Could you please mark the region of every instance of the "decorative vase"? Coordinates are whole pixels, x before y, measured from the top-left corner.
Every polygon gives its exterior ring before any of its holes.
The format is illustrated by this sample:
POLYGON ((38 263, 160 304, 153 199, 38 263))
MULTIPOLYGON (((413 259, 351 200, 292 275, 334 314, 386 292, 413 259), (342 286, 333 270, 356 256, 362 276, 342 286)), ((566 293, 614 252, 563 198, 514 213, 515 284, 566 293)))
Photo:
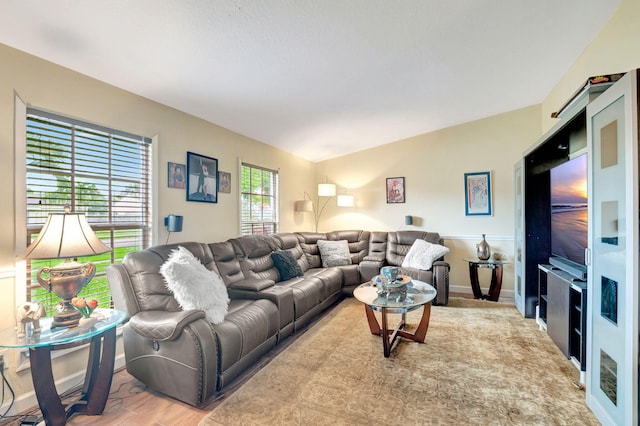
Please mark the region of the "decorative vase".
POLYGON ((477 255, 478 259, 483 260, 487 260, 490 258, 491 254, 490 245, 486 242, 485 235, 486 234, 482 234, 482 241, 476 245, 477 251, 477 255))
POLYGON ((79 319, 78 326, 82 328, 87 328, 87 329, 92 327, 96 324, 98 319, 94 317, 83 317, 79 319))

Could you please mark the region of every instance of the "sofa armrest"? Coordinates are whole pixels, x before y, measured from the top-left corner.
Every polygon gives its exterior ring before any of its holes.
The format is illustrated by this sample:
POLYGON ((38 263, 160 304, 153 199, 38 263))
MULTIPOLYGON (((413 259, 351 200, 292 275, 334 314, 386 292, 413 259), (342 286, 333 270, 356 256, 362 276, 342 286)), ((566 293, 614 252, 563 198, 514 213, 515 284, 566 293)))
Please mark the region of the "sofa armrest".
POLYGON ((442 305, 448 304, 449 290, 449 275, 450 265, 445 261, 434 261, 432 266, 433 276, 433 284, 436 289, 438 293, 436 299, 435 304, 442 305))
POLYGON ((185 326, 197 320, 206 318, 205 312, 201 310, 170 311, 144 311, 132 316, 128 323, 129 327, 138 334, 150 339, 160 341, 169 341, 175 339, 183 330, 185 326))
POLYGON ((232 283, 228 288, 229 289, 243 290, 257 292, 261 291, 274 286, 275 282, 270 279, 253 278, 249 278, 238 281, 232 283))
POLYGON ((294 321, 294 307, 293 292, 291 288, 283 286, 275 285, 262 290, 257 291, 242 289, 238 289, 231 285, 228 289, 228 294, 231 299, 248 299, 253 300, 266 299, 271 301, 277 305, 280 318, 280 326, 281 330, 294 321))
POLYGON ((380 268, 385 265, 385 260, 384 255, 380 256, 376 255, 374 256, 370 255, 366 256, 362 262, 360 262, 359 267, 361 282, 367 282, 380 273, 380 268))

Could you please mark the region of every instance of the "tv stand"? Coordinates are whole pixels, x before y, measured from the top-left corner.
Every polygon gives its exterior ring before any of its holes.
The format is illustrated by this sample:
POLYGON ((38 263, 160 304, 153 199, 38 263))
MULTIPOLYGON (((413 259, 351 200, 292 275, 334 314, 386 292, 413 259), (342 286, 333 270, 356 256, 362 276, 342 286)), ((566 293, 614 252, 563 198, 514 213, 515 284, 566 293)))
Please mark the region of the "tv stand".
POLYGON ((586 377, 586 330, 587 296, 586 281, 580 280, 565 271, 557 269, 550 265, 539 264, 538 268, 539 272, 539 303, 537 309, 536 319, 541 329, 545 330, 560 350, 580 370, 580 382, 584 384, 586 377))

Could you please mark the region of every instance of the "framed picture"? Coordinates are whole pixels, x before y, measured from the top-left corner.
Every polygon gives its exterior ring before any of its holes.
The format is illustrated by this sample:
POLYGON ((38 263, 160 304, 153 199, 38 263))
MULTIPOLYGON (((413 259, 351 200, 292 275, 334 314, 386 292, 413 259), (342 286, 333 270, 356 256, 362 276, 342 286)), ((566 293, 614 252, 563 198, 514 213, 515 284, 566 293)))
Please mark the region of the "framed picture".
POLYGON ((217 203, 217 183, 218 163, 217 159, 190 152, 187 152, 187 169, 188 173, 187 180, 187 201, 192 201, 213 203, 217 203))
POLYGON ((218 191, 221 193, 230 193, 231 191, 231 174, 227 172, 219 171, 218 174, 218 191))
POLYGON ((405 177, 393 177, 386 179, 386 185, 387 203, 405 203, 405 177))
POLYGON ((178 188, 183 189, 185 188, 186 170, 186 166, 183 164, 168 162, 168 188, 178 188))
POLYGON ((479 172, 475 173, 464 173, 465 187, 465 216, 482 215, 492 215, 491 175, 491 172, 479 172))

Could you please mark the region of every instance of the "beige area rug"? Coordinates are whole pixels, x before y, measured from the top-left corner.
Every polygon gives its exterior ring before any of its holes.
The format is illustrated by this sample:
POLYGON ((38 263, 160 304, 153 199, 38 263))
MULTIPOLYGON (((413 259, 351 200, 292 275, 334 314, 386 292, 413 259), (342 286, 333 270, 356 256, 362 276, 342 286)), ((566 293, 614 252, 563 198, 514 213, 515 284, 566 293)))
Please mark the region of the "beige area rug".
MULTIPOLYGON (((384 358, 381 338, 370 334, 363 305, 350 297, 321 319, 260 371, 229 396, 201 421, 200 425, 363 425, 373 423, 391 425, 599 425, 598 421, 586 406, 584 391, 572 385, 578 378, 578 371, 561 353, 545 333, 538 330, 534 320, 522 318, 513 306, 494 302, 452 298, 447 307, 433 306, 430 324, 425 343, 420 344, 402 339, 395 345, 390 358, 384 358)), ((422 310, 409 313, 408 323, 417 324, 422 310)))

